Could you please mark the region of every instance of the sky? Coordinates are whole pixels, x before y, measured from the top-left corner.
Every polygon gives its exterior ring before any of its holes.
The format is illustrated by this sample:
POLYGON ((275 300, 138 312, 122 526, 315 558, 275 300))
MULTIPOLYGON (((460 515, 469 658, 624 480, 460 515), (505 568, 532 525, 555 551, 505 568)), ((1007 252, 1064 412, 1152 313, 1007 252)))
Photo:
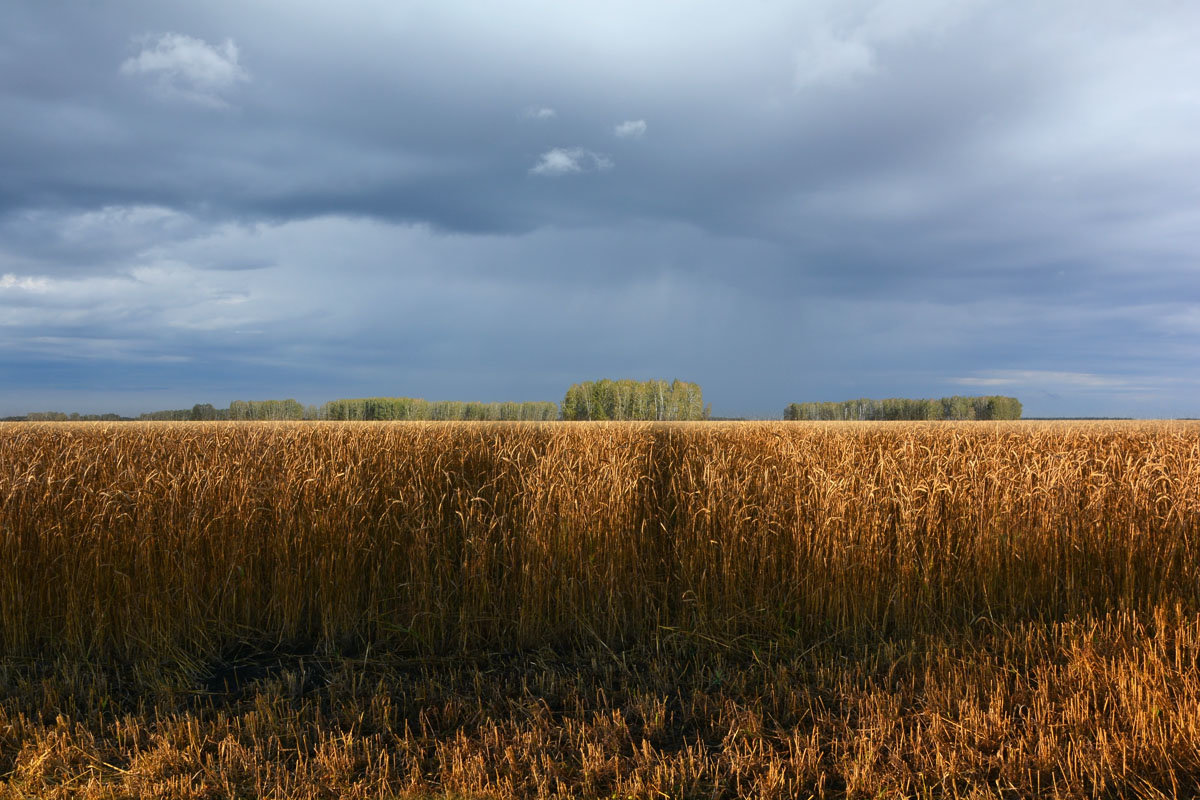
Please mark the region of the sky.
POLYGON ((570 383, 604 377, 697 381, 717 416, 780 417, 788 402, 893 396, 1016 395, 1029 416, 1200 416, 1200 3, 1039 1, 581 2, 88 2, 68 3, 8 2, 0 32, 0 416, 38 410, 128 413, 245 399, 411 396, 435 400, 560 400, 570 383))

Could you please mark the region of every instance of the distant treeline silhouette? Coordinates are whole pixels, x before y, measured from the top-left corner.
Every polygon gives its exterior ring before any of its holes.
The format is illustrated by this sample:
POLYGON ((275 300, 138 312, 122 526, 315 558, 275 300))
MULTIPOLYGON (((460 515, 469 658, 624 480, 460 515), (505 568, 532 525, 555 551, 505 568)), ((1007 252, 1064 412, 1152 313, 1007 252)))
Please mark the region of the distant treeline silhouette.
POLYGON ((464 421, 469 420, 492 421, 547 421, 559 419, 559 410, 556 403, 547 401, 525 402, 428 401, 417 398, 395 397, 375 397, 377 398, 341 399, 325 403, 318 412, 318 419, 339 420, 429 420, 464 421))
POLYGON ((704 405, 701 387, 697 384, 678 380, 667 382, 663 380, 636 381, 604 379, 573 384, 567 391, 562 406, 562 419, 567 420, 699 420, 709 418, 710 409, 704 405))
POLYGON ((517 421, 522 420, 539 421, 556 420, 560 414, 555 402, 486 402, 434 401, 405 397, 376 397, 372 398, 347 398, 330 401, 318 406, 305 406, 294 400, 233 401, 227 409, 215 408, 210 404, 199 404, 190 409, 165 410, 141 414, 140 420, 189 421, 228 420, 238 421, 317 420, 353 421, 386 420, 462 421, 469 420, 517 421))
POLYGON ((312 406, 305 407, 294 399, 280 400, 248 401, 233 401, 228 408, 217 408, 208 403, 195 405, 190 409, 180 409, 156 411, 141 414, 137 419, 144 421, 224 421, 228 420, 251 421, 316 419, 316 409, 312 406))
POLYGON ((1017 398, 1005 396, 955 396, 936 399, 919 399, 899 398, 873 399, 863 398, 839 402, 810 402, 789 404, 784 411, 784 420, 877 420, 1015 420, 1021 417, 1022 405, 1017 398))
POLYGON ((81 414, 77 412, 68 413, 59 411, 45 411, 43 412, 34 412, 24 415, 2 417, 0 421, 5 422, 25 421, 34 422, 66 422, 89 421, 132 421, 133 418, 127 417, 114 413, 90 414, 81 414))
POLYGON ((551 401, 513 402, 433 401, 409 397, 345 398, 329 401, 319 406, 305 406, 294 400, 233 401, 227 409, 216 408, 209 404, 197 404, 191 409, 164 410, 142 414, 140 420, 198 421, 215 420, 300 420, 304 419, 346 421, 397 420, 432 421, 530 421, 575 420, 697 420, 707 418, 709 409, 704 406, 701 387, 697 384, 678 380, 603 380, 575 383, 567 390, 562 407, 551 401))
MULTIPOLYGON (((84 414, 49 411, 3 418, 7 421, 267 421, 304 420, 365 421, 376 420, 455 421, 645 420, 650 421, 708 420, 712 418, 699 384, 678 380, 601 380, 575 383, 566 391, 562 405, 549 401, 515 402, 433 401, 410 397, 341 398, 319 405, 304 405, 294 399, 248 401, 235 399, 227 408, 218 408, 209 403, 197 404, 189 409, 170 409, 144 413, 135 418, 112 414, 84 414)), ((784 420, 1000 420, 1021 418, 1022 404, 1017 398, 1005 396, 954 396, 937 399, 863 398, 839 402, 790 403, 784 410, 784 420)))

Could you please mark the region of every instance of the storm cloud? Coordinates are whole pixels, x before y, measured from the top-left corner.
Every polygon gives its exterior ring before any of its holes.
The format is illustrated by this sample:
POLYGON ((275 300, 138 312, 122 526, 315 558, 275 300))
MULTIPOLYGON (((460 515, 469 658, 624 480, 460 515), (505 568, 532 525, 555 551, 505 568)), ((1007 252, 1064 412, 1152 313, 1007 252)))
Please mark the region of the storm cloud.
POLYGON ((829 2, 801 4, 514 3, 510 4, 277 3, 12 5, 0 43, 0 415, 44 409, 129 412, 249 398, 408 395, 437 399, 559 399, 570 382, 607 376, 696 380, 719 415, 778 416, 789 401, 982 393, 1016 394, 1029 415, 1200 416, 1200 89, 1200 9, 1184 3, 829 2))

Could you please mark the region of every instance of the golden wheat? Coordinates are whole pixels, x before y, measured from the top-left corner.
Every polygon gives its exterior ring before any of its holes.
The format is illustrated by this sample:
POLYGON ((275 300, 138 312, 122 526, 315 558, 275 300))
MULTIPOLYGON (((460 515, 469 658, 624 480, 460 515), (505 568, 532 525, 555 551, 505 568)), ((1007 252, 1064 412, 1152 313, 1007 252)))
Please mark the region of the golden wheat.
POLYGON ((336 647, 369 640, 428 654, 591 641, 625 644, 681 629, 707 636, 808 636, 836 631, 910 632, 978 617, 1047 619, 1200 600, 1200 440, 1195 426, 865 425, 393 425, 217 424, 151 425, 10 426, 0 431, 0 586, 1 648, 11 657, 56 653, 101 658, 205 652, 251 633, 336 647))
POLYGON ((385 796, 444 792, 507 797, 904 795, 983 796, 1185 795, 1200 791, 1200 426, 1186 423, 470 424, 0 424, 0 681, 0 769, 13 796, 385 796), (241 654, 255 667, 217 686, 211 679, 241 654))

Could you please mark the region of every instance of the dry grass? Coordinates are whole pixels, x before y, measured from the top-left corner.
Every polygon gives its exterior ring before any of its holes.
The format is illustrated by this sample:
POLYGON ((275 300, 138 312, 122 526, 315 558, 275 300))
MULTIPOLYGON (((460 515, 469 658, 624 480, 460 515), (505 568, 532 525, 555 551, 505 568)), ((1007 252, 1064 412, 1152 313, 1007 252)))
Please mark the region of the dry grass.
POLYGON ((0 768, 11 796, 170 797, 275 796, 723 797, 872 796, 1194 796, 1200 782, 1200 426, 1185 424, 401 424, 0 425, 0 768))

